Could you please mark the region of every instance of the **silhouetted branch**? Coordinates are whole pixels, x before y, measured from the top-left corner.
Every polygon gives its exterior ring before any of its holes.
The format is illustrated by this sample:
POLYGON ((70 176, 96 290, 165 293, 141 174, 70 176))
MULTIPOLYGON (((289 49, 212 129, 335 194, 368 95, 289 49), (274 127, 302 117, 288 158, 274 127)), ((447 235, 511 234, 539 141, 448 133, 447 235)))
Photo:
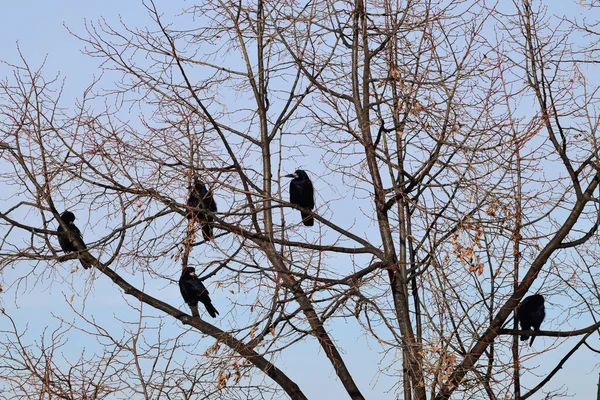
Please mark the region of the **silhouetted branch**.
POLYGON ((587 339, 594 331, 588 333, 564 356, 553 370, 537 385, 528 392, 521 397, 522 400, 524 400, 528 398, 534 394, 553 378, 556 373, 561 369, 565 363, 577 350, 582 344, 584 344, 587 339))
POLYGON ((588 333, 596 331, 600 328, 600 322, 585 328, 569 331, 551 331, 541 330, 537 331, 533 330, 528 330, 526 331, 514 329, 501 329, 498 331, 498 335, 520 335, 537 336, 560 337, 568 337, 577 336, 588 333))

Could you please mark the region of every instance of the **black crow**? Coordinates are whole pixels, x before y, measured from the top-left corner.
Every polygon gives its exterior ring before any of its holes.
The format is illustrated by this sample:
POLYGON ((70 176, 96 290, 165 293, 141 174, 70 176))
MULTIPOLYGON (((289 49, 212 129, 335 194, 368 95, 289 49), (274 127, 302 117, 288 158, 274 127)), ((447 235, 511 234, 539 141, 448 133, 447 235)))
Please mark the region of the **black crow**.
POLYGON ((182 297, 189 306, 192 312, 192 316, 197 317, 199 316, 198 307, 198 302, 203 303, 211 317, 215 318, 219 313, 214 307, 211 302, 208 291, 205 287, 200 279, 196 275, 194 267, 187 267, 183 270, 179 281, 179 285, 182 297))
POLYGON ((204 239, 208 241, 214 239, 213 227, 214 221, 213 213, 217 212, 217 206, 212 194, 206 187, 204 183, 197 178, 195 178, 186 204, 190 209, 187 218, 197 221, 201 224, 204 239))
MULTIPOLYGON (((294 204, 300 207, 311 210, 315 207, 314 200, 314 194, 312 182, 305 171, 298 169, 292 174, 286 175, 284 177, 293 178, 290 184, 290 203, 294 204)), ((314 220, 311 215, 303 211, 301 211, 302 220, 305 226, 314 226, 314 220)))
MULTIPOLYGON (((517 312, 517 318, 521 326, 521 330, 529 330, 533 329, 539 331, 540 326, 545 317, 544 298, 541 294, 536 294, 524 298, 518 307, 517 312)), ((523 341, 528 339, 529 335, 521 335, 521 340, 523 341)), ((536 336, 532 336, 529 345, 531 346, 536 336)))
MULTIPOLYGON (((60 216, 63 222, 68 226, 68 230, 73 233, 80 246, 85 249, 87 248, 83 240, 82 234, 78 228, 74 223, 75 217, 73 213, 69 211, 64 211, 60 216)), ((61 225, 59 225, 57 230, 59 233, 58 238, 59 244, 62 250, 66 253, 77 252, 77 250, 74 244, 66 233, 61 225)), ((88 269, 92 266, 86 262, 82 259, 79 260, 84 269, 88 269)))

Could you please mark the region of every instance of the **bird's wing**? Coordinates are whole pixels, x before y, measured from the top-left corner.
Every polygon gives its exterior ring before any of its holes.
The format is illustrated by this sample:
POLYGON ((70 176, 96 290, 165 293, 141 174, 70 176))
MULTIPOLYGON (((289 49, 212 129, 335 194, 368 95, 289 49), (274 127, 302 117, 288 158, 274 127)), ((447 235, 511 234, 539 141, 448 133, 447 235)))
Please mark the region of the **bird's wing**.
POLYGON ((212 192, 208 191, 204 186, 201 194, 202 200, 202 201, 204 208, 212 212, 216 212, 217 210, 216 202, 215 201, 212 192))
POLYGON ((209 197, 207 202, 205 202, 205 206, 209 211, 213 212, 217 212, 217 206, 213 196, 212 193, 209 192, 210 197, 209 197))
POLYGON ((293 180, 290 184, 290 203, 302 206, 304 202, 304 185, 300 182, 298 182, 293 180))
POLYGON ((59 232, 58 241, 60 246, 62 250, 66 253, 70 252, 75 251, 75 250, 73 245, 65 233, 65 230, 61 227, 63 226, 59 226, 57 229, 58 234, 59 232))
POLYGON ((193 291, 195 296, 200 297, 205 292, 208 296, 208 292, 206 288, 200 280, 201 279, 195 278, 197 279, 192 279, 189 281, 190 287, 193 291))
POLYGON ((203 183, 200 187, 199 193, 201 198, 203 199, 207 199, 211 194, 204 184, 203 183))
MULTIPOLYGON (((311 209, 314 208, 314 192, 312 184, 309 179, 304 181, 296 183, 296 192, 295 190, 297 196, 296 201, 291 201, 303 207, 311 209)), ((292 191, 289 192, 292 193, 292 191)))
POLYGON ((519 304, 519 311, 521 308, 525 309, 529 307, 531 305, 529 304, 531 301, 531 297, 527 297, 521 301, 521 304, 519 304))
POLYGON ((81 232, 75 224, 71 222, 70 224, 69 222, 69 229, 74 233, 81 239, 82 239, 82 234, 81 232))
POLYGON ((193 190, 190 194, 186 203, 187 206, 192 207, 197 207, 199 204, 199 198, 193 190))
POLYGON ((309 178, 309 181, 305 182, 306 188, 306 192, 307 202, 308 200, 307 208, 312 209, 313 209, 315 205, 314 198, 314 189, 312 183, 309 178))
POLYGON ((179 285, 180 291, 183 297, 185 298, 187 293, 187 289, 184 280, 181 278, 180 278, 178 283, 179 285))
POLYGON ((197 291, 194 285, 194 279, 180 278, 179 283, 180 291, 182 296, 186 302, 194 302, 194 300, 197 296, 197 291))

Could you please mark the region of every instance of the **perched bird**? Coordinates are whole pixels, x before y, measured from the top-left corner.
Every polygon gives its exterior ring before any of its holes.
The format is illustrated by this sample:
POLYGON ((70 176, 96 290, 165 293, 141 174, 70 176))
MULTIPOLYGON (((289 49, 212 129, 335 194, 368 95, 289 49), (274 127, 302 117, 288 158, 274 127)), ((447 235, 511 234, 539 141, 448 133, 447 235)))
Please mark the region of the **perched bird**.
POLYGON ((213 196, 212 192, 207 189, 204 183, 197 178, 195 178, 186 204, 190 209, 187 216, 188 219, 192 219, 199 222, 201 225, 204 239, 208 241, 214 239, 213 227, 214 221, 213 213, 217 212, 217 206, 213 196))
POLYGON ((219 314, 212 304, 208 291, 205 287, 200 279, 196 275, 194 267, 187 267, 183 270, 179 281, 179 285, 182 297, 189 306, 192 312, 192 316, 197 317, 199 316, 198 307, 198 302, 203 303, 211 317, 215 318, 219 314))
MULTIPOLYGON (((75 217, 73 213, 69 211, 64 211, 60 216, 63 222, 68 226, 68 230, 74 235, 80 246, 86 249, 86 245, 83 240, 82 234, 78 228, 74 223, 75 217)), ((61 225, 59 225, 57 230, 59 234, 58 237, 59 244, 62 250, 66 253, 77 252, 75 245, 71 240, 61 225)), ((88 269, 92 266, 86 262, 82 259, 79 260, 84 269, 88 269)))
MULTIPOLYGON (((293 178, 290 184, 290 203, 294 204, 300 207, 311 210, 314 208, 314 194, 312 182, 305 171, 298 169, 292 174, 286 175, 283 177, 293 178)), ((305 226, 314 226, 314 221, 313 216, 301 210, 302 220, 305 226)))
MULTIPOLYGON (((521 330, 529 330, 533 329, 539 331, 540 326, 545 317, 544 298, 541 294, 536 294, 524 298, 518 307, 517 312, 517 318, 521 326, 521 330)), ((523 341, 528 339, 529 335, 521 335, 521 340, 523 341)), ((531 346, 536 336, 532 336, 529 345, 531 346)))

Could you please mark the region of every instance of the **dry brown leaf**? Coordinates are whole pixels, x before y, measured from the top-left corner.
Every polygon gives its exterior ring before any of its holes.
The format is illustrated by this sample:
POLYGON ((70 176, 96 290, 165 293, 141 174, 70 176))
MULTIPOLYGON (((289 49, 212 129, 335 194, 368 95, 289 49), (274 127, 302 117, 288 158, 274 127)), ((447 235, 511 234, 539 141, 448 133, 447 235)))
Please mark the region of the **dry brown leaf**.
POLYGON ((251 339, 254 339, 255 335, 255 334, 258 330, 258 329, 255 325, 250 331, 250 335, 251 339))

